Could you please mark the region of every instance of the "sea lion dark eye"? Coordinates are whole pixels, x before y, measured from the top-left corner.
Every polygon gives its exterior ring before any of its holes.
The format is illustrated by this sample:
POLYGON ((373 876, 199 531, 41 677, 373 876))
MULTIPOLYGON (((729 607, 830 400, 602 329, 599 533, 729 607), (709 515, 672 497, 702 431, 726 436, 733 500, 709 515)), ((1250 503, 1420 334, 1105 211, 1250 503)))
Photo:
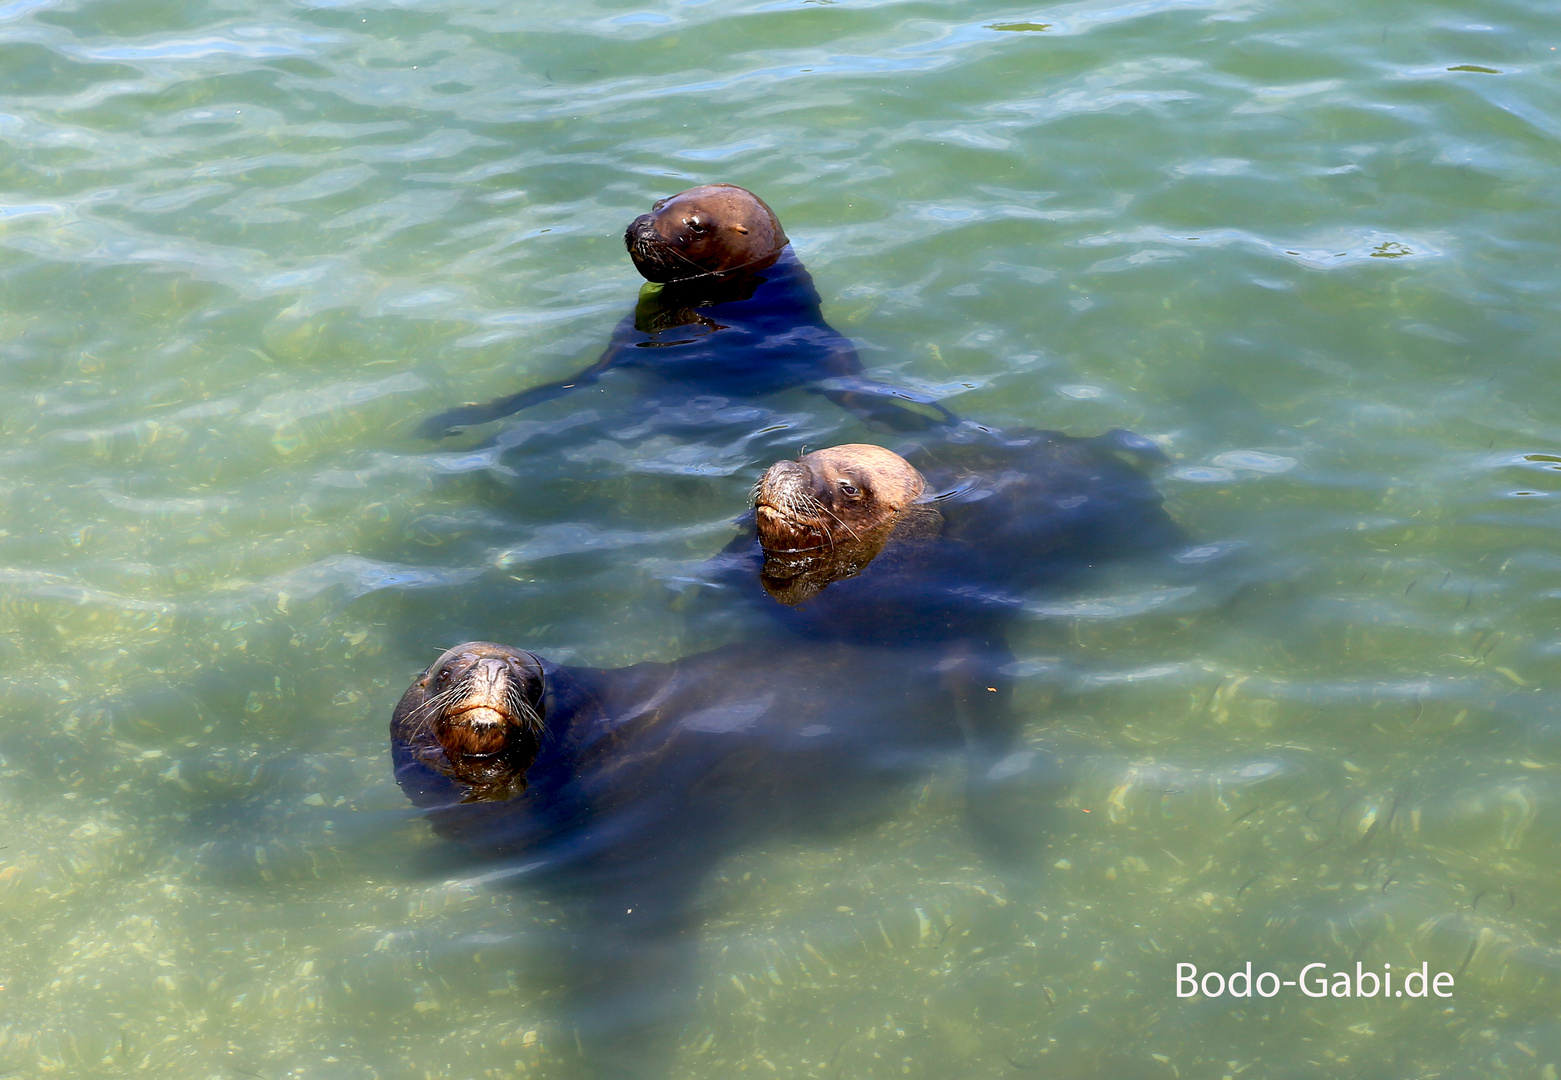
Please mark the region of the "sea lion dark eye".
POLYGON ((706 230, 706 226, 698 216, 692 216, 686 220, 686 224, 693 233, 697 234, 703 234, 706 230))
POLYGON ((855 486, 848 482, 842 481, 839 486, 841 493, 850 497, 855 497, 860 494, 860 490, 855 486))

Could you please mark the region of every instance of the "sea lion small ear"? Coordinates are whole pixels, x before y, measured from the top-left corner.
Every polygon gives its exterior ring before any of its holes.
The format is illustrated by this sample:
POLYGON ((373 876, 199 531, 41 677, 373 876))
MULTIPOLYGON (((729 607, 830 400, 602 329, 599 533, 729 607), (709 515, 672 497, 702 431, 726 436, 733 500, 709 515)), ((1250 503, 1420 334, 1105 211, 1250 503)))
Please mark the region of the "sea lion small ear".
POLYGON ((732 226, 734 230, 744 235, 748 234, 747 228, 743 225, 739 223, 732 226))

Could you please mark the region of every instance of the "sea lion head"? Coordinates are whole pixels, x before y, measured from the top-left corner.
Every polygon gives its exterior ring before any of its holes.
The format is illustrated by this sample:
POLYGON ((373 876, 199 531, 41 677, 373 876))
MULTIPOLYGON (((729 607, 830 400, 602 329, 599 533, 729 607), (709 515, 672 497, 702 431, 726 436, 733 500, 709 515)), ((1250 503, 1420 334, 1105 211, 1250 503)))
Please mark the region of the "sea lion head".
POLYGON ((773 263, 789 241, 774 213, 760 198, 743 188, 726 182, 696 187, 654 202, 652 212, 633 219, 625 233, 625 244, 637 270, 650 282, 669 283, 702 278, 716 278, 741 270, 753 272, 773 263))
POLYGON ((926 486, 922 475, 903 458, 889 450, 870 444, 848 444, 812 452, 795 460, 772 464, 755 487, 753 497, 759 541, 766 552, 800 552, 833 547, 846 541, 863 542, 869 537, 887 532, 900 515, 921 496, 926 486))
POLYGON ((542 662, 532 653, 489 642, 467 642, 446 651, 411 684, 396 708, 391 725, 393 738, 409 745, 416 756, 439 771, 472 787, 470 798, 506 797, 524 789, 524 773, 539 752, 543 733, 545 677, 542 662))

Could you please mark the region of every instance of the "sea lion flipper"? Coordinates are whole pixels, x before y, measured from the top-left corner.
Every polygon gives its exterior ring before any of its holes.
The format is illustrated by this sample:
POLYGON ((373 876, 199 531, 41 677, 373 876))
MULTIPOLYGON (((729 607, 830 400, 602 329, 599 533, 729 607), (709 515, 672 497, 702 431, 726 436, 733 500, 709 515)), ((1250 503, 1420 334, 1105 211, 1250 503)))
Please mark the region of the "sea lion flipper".
POLYGON ((939 664, 941 679, 965 742, 967 774, 966 797, 967 824, 992 865, 1015 895, 1027 895, 1037 881, 1046 839, 1055 833, 1055 808, 1061 793, 1063 771, 1059 759, 1049 751, 1028 744, 1020 737, 1024 722, 1013 704, 1014 678, 1005 672, 1014 659, 1005 643, 979 645, 965 641, 952 644, 939 664))
POLYGON ((821 383, 817 391, 836 404, 866 421, 897 431, 925 431, 935 427, 958 424, 959 418, 930 395, 853 376, 835 376, 821 383))
POLYGON ((596 383, 604 371, 615 362, 619 350, 611 347, 598 362, 567 379, 534 387, 481 404, 470 404, 445 411, 423 422, 415 433, 423 439, 440 439, 453 434, 464 428, 490 422, 513 414, 537 404, 563 396, 575 388, 596 383))
POLYGON ((1100 435, 1083 440, 1102 451, 1130 464, 1141 472, 1149 472, 1156 468, 1170 463, 1170 458, 1153 440, 1122 428, 1114 428, 1100 435))
POLYGON ((971 753, 967 762, 966 808, 965 825, 990 867, 997 874, 1012 897, 1019 900, 1032 894, 1040 882, 1049 841, 1060 833, 1061 805, 1069 783, 1069 773, 1059 755, 1041 746, 1029 746, 1016 743, 1004 753, 971 753))

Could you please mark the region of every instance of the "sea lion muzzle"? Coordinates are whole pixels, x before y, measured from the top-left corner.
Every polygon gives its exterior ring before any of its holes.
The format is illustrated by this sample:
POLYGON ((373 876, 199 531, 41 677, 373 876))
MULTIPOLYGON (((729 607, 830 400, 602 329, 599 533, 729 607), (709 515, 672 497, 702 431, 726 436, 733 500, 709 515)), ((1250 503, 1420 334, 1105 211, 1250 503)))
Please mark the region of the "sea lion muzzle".
POLYGON ((684 278, 705 276, 704 270, 678 254, 658 232, 653 214, 644 214, 634 219, 626 229, 624 237, 626 249, 639 272, 650 282, 666 284, 684 278))
POLYGON ((656 229, 653 214, 642 214, 632 220, 625 230, 624 238, 626 250, 637 260, 645 253, 641 250, 647 246, 654 246, 664 245, 664 241, 656 229))
POLYGON ((520 689, 514 686, 509 666, 502 658, 482 658, 470 666, 461 682, 452 688, 451 701, 437 711, 434 722, 436 737, 448 753, 464 756, 493 756, 503 751, 511 739, 528 733, 535 712, 528 707, 522 715, 515 715, 516 697, 520 689))
POLYGON ((755 487, 754 502, 758 530, 763 547, 768 551, 787 552, 809 551, 831 546, 834 536, 828 525, 828 510, 815 493, 815 481, 811 470, 802 461, 780 461, 771 466, 755 487))

